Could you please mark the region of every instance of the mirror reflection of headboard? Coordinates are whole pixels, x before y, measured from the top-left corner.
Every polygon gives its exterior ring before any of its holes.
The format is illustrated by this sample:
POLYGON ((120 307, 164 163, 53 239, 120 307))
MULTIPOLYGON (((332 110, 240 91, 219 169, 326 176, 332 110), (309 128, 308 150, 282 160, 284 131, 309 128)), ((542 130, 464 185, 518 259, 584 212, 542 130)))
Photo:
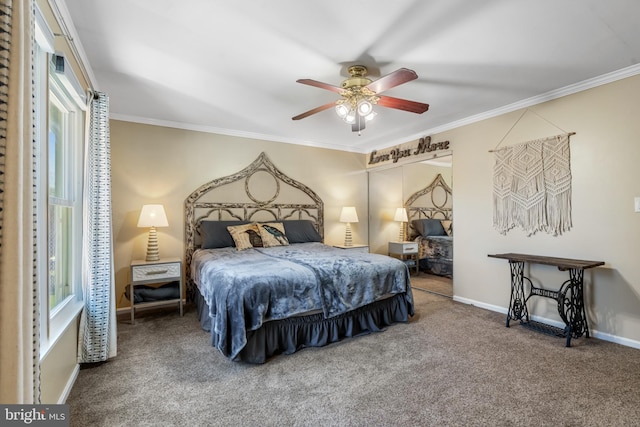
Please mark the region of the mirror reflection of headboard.
POLYGON ((412 224, 412 220, 429 218, 451 220, 452 218, 452 189, 445 181, 441 174, 438 174, 432 182, 424 188, 416 192, 409 197, 404 204, 407 211, 409 223, 409 238, 413 238, 417 234, 412 224))

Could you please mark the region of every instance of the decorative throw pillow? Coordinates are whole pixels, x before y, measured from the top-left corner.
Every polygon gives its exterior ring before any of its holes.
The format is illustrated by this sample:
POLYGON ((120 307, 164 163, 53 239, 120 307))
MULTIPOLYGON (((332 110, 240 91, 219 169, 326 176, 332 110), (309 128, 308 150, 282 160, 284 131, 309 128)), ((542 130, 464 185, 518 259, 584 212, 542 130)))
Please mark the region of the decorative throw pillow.
POLYGON ((441 223, 445 231, 448 236, 452 236, 453 231, 452 226, 452 221, 450 220, 441 220, 441 223))
POLYGON ((284 224, 280 223, 273 223, 263 223, 257 224, 258 230, 263 243, 263 247, 286 246, 290 244, 285 234, 284 224))
POLYGON ((203 220, 200 225, 200 230, 202 241, 200 246, 204 249, 229 247, 233 247, 234 243, 233 239, 228 231, 227 227, 248 224, 248 221, 226 220, 221 221, 203 220))
POLYGON ((312 221, 310 220, 286 220, 282 222, 284 226, 286 236, 289 243, 322 242, 322 238, 316 229, 312 221))
POLYGON ((251 240, 251 233, 258 234, 258 229, 257 224, 251 223, 252 224, 247 224, 235 226, 231 226, 227 227, 227 229, 231 235, 235 243, 237 250, 243 250, 248 249, 253 247, 251 240))

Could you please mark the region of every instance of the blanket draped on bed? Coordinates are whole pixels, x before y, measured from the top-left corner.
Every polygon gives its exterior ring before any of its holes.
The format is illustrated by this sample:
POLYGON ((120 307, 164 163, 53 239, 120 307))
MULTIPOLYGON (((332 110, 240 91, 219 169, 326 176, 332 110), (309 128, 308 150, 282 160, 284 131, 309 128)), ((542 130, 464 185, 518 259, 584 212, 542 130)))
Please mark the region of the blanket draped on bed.
POLYGON ((241 251, 231 248, 197 251, 194 255, 194 266, 192 276, 209 308, 212 329, 219 336, 215 346, 226 356, 234 359, 246 344, 246 331, 257 330, 265 321, 282 319, 319 310, 325 318, 331 318, 374 302, 382 295, 406 292, 408 303, 413 306, 408 270, 402 261, 386 256, 338 249, 319 243, 306 243, 268 248, 257 248, 241 251))
POLYGON ((453 236, 420 236, 415 239, 418 243, 420 270, 425 271, 431 274, 452 278, 453 274, 453 236))
POLYGON ((494 207, 493 224, 495 229, 503 234, 516 226, 521 227, 529 236, 541 230, 554 235, 561 234, 571 228, 571 182, 569 136, 565 134, 519 144, 493 151, 495 159, 493 183, 493 199, 494 207))

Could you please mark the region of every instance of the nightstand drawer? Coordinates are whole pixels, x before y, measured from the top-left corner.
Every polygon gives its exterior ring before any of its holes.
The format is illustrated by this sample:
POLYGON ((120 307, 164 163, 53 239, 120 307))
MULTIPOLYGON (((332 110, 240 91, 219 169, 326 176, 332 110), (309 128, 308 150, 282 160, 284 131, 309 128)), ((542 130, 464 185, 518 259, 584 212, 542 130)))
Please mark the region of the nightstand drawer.
POLYGON ((173 263, 145 265, 131 266, 132 282, 143 282, 149 280, 160 281, 164 279, 174 279, 181 276, 181 265, 178 261, 173 263))
POLYGON ((414 254, 418 252, 418 243, 412 242, 389 242, 389 252, 395 254, 414 254))

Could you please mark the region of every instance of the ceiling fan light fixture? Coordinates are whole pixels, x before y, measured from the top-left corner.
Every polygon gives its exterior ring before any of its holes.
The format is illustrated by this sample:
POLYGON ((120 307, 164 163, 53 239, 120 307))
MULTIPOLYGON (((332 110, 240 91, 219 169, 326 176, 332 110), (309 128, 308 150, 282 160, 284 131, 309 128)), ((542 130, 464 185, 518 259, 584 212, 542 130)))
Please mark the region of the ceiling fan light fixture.
POLYGON ((342 103, 338 104, 337 104, 335 108, 337 114, 340 118, 345 119, 349 112, 349 108, 345 105, 342 103))
POLYGON ((349 124, 351 124, 355 123, 356 117, 356 111, 352 109, 350 110, 349 110, 347 114, 344 118, 344 121, 349 124))
POLYGON ((368 116, 373 110, 373 108, 372 103, 365 99, 363 99, 358 102, 357 107, 358 114, 359 114, 364 117, 368 116))
POLYGON ((340 87, 310 79, 300 79, 296 82, 335 92, 341 96, 340 100, 325 104, 293 117, 292 120, 299 120, 333 107, 340 118, 352 127, 352 131, 360 133, 365 127, 365 122, 372 120, 376 115, 373 105, 421 114, 428 110, 429 105, 413 101, 380 95, 384 91, 418 78, 417 74, 412 70, 401 68, 374 81, 366 77, 367 73, 366 67, 361 65, 352 65, 348 70, 350 77, 344 80, 340 87))

